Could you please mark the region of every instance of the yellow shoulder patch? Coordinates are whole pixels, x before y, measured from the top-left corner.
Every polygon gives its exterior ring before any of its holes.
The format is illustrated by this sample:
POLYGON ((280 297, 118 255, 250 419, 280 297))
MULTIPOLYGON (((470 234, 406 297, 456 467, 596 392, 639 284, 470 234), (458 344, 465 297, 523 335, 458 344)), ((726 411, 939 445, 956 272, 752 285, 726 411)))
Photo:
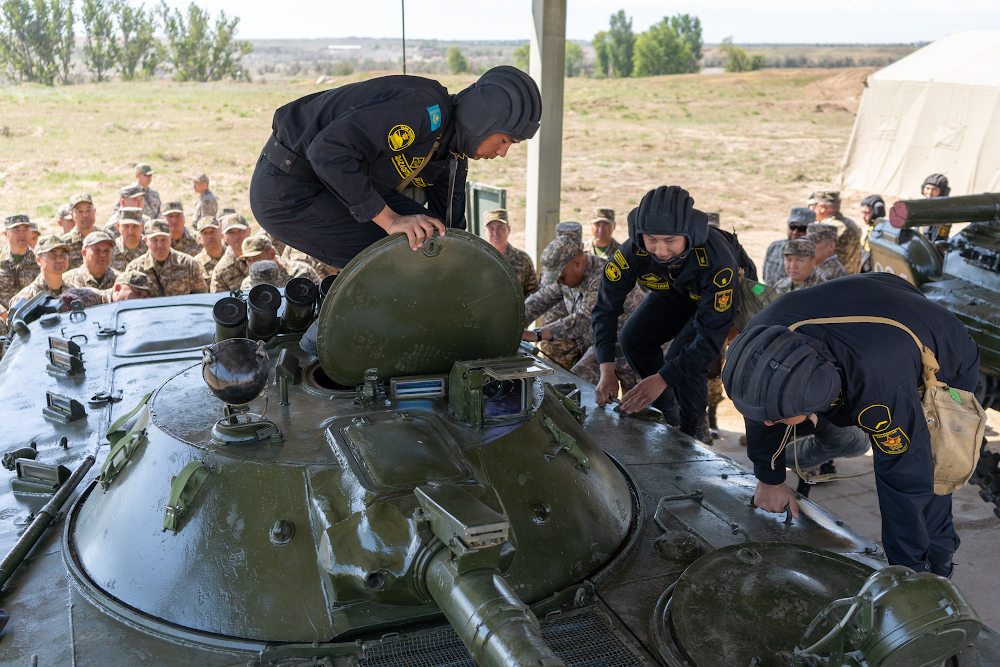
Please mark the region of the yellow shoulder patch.
POLYGON ((415 139, 415 135, 413 130, 409 126, 400 124, 392 128, 388 135, 388 145, 394 151, 400 151, 412 145, 415 139))
POLYGON ((660 290, 665 290, 670 288, 670 285, 667 279, 654 273, 648 273, 639 277, 637 281, 639 284, 649 289, 660 290))
POLYGON ((725 312, 731 307, 733 291, 732 288, 715 293, 714 308, 719 312, 725 312))
POLYGON ((859 413, 857 420, 858 426, 864 430, 872 434, 885 432, 891 426, 891 415, 887 406, 879 404, 875 404, 867 407, 859 413))
POLYGON ((636 249, 635 254, 638 257, 644 257, 649 256, 647 252, 641 249, 636 249))
POLYGON ((730 284, 733 278, 733 270, 727 267, 717 272, 713 278, 713 283, 719 288, 725 288, 730 284))
POLYGON ((622 270, 626 270, 629 269, 629 265, 626 261, 623 255, 620 250, 616 250, 613 257, 615 262, 619 265, 622 270))
POLYGON ((610 262, 606 264, 604 272, 606 277, 612 282, 616 282, 620 280, 622 276, 621 271, 618 267, 614 262, 610 262))
POLYGON ((704 248, 700 247, 694 248, 694 253, 697 259, 698 265, 701 267, 706 267, 710 265, 707 258, 707 254, 704 248))
POLYGON ((881 451, 887 454, 894 455, 898 455, 903 453, 907 450, 909 443, 909 439, 905 433, 900 428, 896 428, 886 433, 873 435, 874 440, 881 451))

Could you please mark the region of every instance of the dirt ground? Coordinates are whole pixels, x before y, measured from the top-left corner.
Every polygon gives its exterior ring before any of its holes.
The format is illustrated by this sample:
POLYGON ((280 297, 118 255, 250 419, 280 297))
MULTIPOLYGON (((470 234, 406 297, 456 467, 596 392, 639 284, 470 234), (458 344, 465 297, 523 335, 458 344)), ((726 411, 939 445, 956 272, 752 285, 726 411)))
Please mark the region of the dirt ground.
MULTIPOLYGON (((648 189, 664 184, 678 184, 690 189, 700 209, 720 211, 725 228, 735 228, 754 260, 760 260, 769 242, 783 235, 789 208, 802 204, 813 190, 834 185, 854 119, 849 109, 871 67, 848 70, 773 70, 739 74, 687 75, 621 80, 566 79, 562 218, 587 221, 593 206, 613 207, 624 217, 648 189)), ((253 167, 269 132, 274 109, 292 99, 367 76, 356 74, 332 83, 179 84, 170 82, 92 84, 52 88, 21 85, 0 90, 0 146, 0 214, 25 213, 48 229, 54 229, 53 215, 72 193, 85 190, 94 196, 100 221, 110 215, 117 189, 131 180, 135 162, 150 162, 156 171, 153 186, 165 201, 180 199, 190 211, 195 200, 189 176, 205 171, 222 206, 232 206, 249 216, 248 189, 253 167)), ((527 147, 519 146, 504 160, 473 162, 470 179, 507 188, 515 244, 522 245, 527 147)), ((857 219, 858 202, 868 193, 845 193, 844 213, 857 219)), ((455 93, 473 81, 473 77, 437 77, 455 93)))

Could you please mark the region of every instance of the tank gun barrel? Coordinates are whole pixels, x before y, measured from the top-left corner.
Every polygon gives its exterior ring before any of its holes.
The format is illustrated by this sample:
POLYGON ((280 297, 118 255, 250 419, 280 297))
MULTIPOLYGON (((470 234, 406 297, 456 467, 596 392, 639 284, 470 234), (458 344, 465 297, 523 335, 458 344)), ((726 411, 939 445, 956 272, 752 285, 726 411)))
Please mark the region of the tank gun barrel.
POLYGON ((889 214, 890 224, 896 228, 906 228, 923 226, 1000 220, 1000 193, 987 193, 964 196, 898 201, 892 207, 889 214))

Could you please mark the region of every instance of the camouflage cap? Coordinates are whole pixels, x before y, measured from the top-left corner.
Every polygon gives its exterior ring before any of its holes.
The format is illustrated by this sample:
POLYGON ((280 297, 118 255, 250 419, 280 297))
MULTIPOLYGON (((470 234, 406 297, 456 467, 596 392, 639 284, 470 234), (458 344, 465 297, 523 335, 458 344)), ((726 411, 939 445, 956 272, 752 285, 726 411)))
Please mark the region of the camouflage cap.
POLYGON ((836 241, 837 237, 837 228, 831 225, 820 223, 812 223, 808 225, 806 237, 804 237, 814 243, 827 240, 836 241))
POLYGON ((219 222, 223 233, 230 231, 232 229, 245 230, 249 229, 249 225, 246 222, 245 218, 241 215, 234 213, 219 218, 219 222))
POLYGON ((219 229, 220 226, 218 222, 214 217, 210 216, 202 216, 198 221, 195 228, 198 233, 208 228, 212 228, 219 229))
POLYGON ((809 197, 807 199, 806 203, 806 207, 814 206, 817 202, 816 197, 816 193, 814 192, 810 193, 809 197))
POLYGON ((176 213, 184 214, 182 202, 169 202, 164 206, 165 210, 161 210, 161 216, 165 216, 169 214, 176 213))
POLYGON ((31 231, 31 232, 37 235, 40 233, 39 229, 36 223, 32 222, 28 224, 31 231))
POLYGON ((816 216, 815 212, 808 208, 804 207, 795 207, 791 209, 787 224, 809 225, 815 222, 816 216))
POLYGON ((145 188, 137 184, 133 184, 122 187, 119 191, 119 198, 134 198, 145 197, 146 193, 145 188))
POLYGON ((565 221, 557 224, 555 229, 557 236, 567 236, 571 238, 576 242, 578 246, 582 247, 583 241, 583 229, 581 223, 573 221, 565 221))
POLYGON ((119 209, 118 224, 143 224, 143 209, 138 207, 123 207, 119 209))
POLYGON ((189 178, 192 182, 202 182, 209 183, 209 177, 204 173, 202 173, 197 175, 189 178))
POLYGON ((220 218, 227 215, 236 214, 236 210, 233 208, 223 208, 217 214, 220 218))
POLYGON ((547 245, 541 254, 540 263, 547 278, 547 282, 552 282, 558 278, 567 264, 582 251, 580 246, 573 237, 566 235, 558 235, 552 242, 547 245))
POLYGON ((839 191, 833 190, 821 190, 814 193, 815 201, 818 204, 830 204, 839 205, 841 202, 839 191))
POLYGON ((77 204, 84 202, 88 203, 93 204, 93 201, 91 195, 86 193, 76 193, 69 198, 68 203, 71 208, 75 208, 77 204))
POLYGON ((11 229, 23 225, 29 225, 30 227, 31 222, 28 216, 23 214, 7 216, 4 221, 4 229, 11 229))
POLYGON ((277 262, 270 260, 261 260, 251 265, 249 269, 249 276, 253 287, 259 284, 267 284, 276 285, 280 279, 280 272, 277 262))
POLYGON ((114 245, 116 241, 109 235, 102 231, 93 231, 83 241, 82 247, 85 248, 104 242, 114 245))
POLYGON ((135 171, 136 175, 141 174, 145 176, 151 176, 155 173, 153 169, 150 164, 144 163, 138 163, 135 167, 135 171))
POLYGON ((241 248, 242 252, 239 258, 251 257, 255 257, 270 249, 273 250, 273 246, 269 238, 263 235, 252 235, 243 240, 241 248))
POLYGON ((134 289, 143 290, 149 290, 150 286, 149 279, 146 273, 134 269, 121 272, 116 278, 115 285, 121 285, 130 287, 134 289))
POLYGON ((720 226, 720 212, 705 212, 708 218, 708 222, 709 226, 718 227, 720 226))
POLYGON ((614 224, 615 222, 615 209, 598 207, 593 209, 592 214, 591 223, 602 221, 614 224))
POLYGON ((490 222, 499 221, 509 225, 508 214, 507 209, 494 209, 487 212, 484 216, 484 225, 488 225, 490 222))
POLYGON ((68 204, 64 204, 58 209, 57 214, 57 220, 72 220, 72 207, 68 204))
POLYGON ((143 233, 148 238, 165 235, 170 236, 171 234, 169 225, 164 219, 154 219, 145 223, 143 233))
POLYGON ((786 241, 783 253, 786 256, 815 257, 816 248, 814 243, 806 238, 791 240, 786 241))
POLYGON ((59 248, 68 249, 68 244, 59 235, 47 235, 39 238, 38 243, 34 251, 36 255, 41 255, 52 251, 59 248))

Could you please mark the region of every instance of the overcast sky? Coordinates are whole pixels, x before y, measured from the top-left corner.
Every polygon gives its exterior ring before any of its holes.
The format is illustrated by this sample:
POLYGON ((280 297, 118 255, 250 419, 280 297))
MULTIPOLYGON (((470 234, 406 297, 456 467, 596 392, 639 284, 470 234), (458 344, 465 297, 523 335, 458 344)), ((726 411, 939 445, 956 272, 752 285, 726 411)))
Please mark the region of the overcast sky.
MULTIPOLYGON (((898 43, 932 41, 957 30, 1000 29, 1000 0, 837 0, 825 3, 799 0, 705 0, 682 2, 667 0, 635 0, 607 2, 602 0, 568 0, 568 38, 589 40, 594 33, 607 27, 609 15, 623 7, 634 20, 633 29, 637 34, 666 15, 690 13, 701 17, 705 42, 716 43, 730 35, 738 43, 898 43)), ((400 0, 288 0, 279 3, 269 0, 195 0, 215 14, 220 10, 241 17, 240 37, 262 39, 370 37, 396 37, 400 35, 400 0)), ((531 29, 531 0, 466 0, 460 3, 446 0, 407 0, 407 34, 409 39, 527 39, 531 29)), ((171 6, 186 6, 187 0, 166 0, 171 6)))

